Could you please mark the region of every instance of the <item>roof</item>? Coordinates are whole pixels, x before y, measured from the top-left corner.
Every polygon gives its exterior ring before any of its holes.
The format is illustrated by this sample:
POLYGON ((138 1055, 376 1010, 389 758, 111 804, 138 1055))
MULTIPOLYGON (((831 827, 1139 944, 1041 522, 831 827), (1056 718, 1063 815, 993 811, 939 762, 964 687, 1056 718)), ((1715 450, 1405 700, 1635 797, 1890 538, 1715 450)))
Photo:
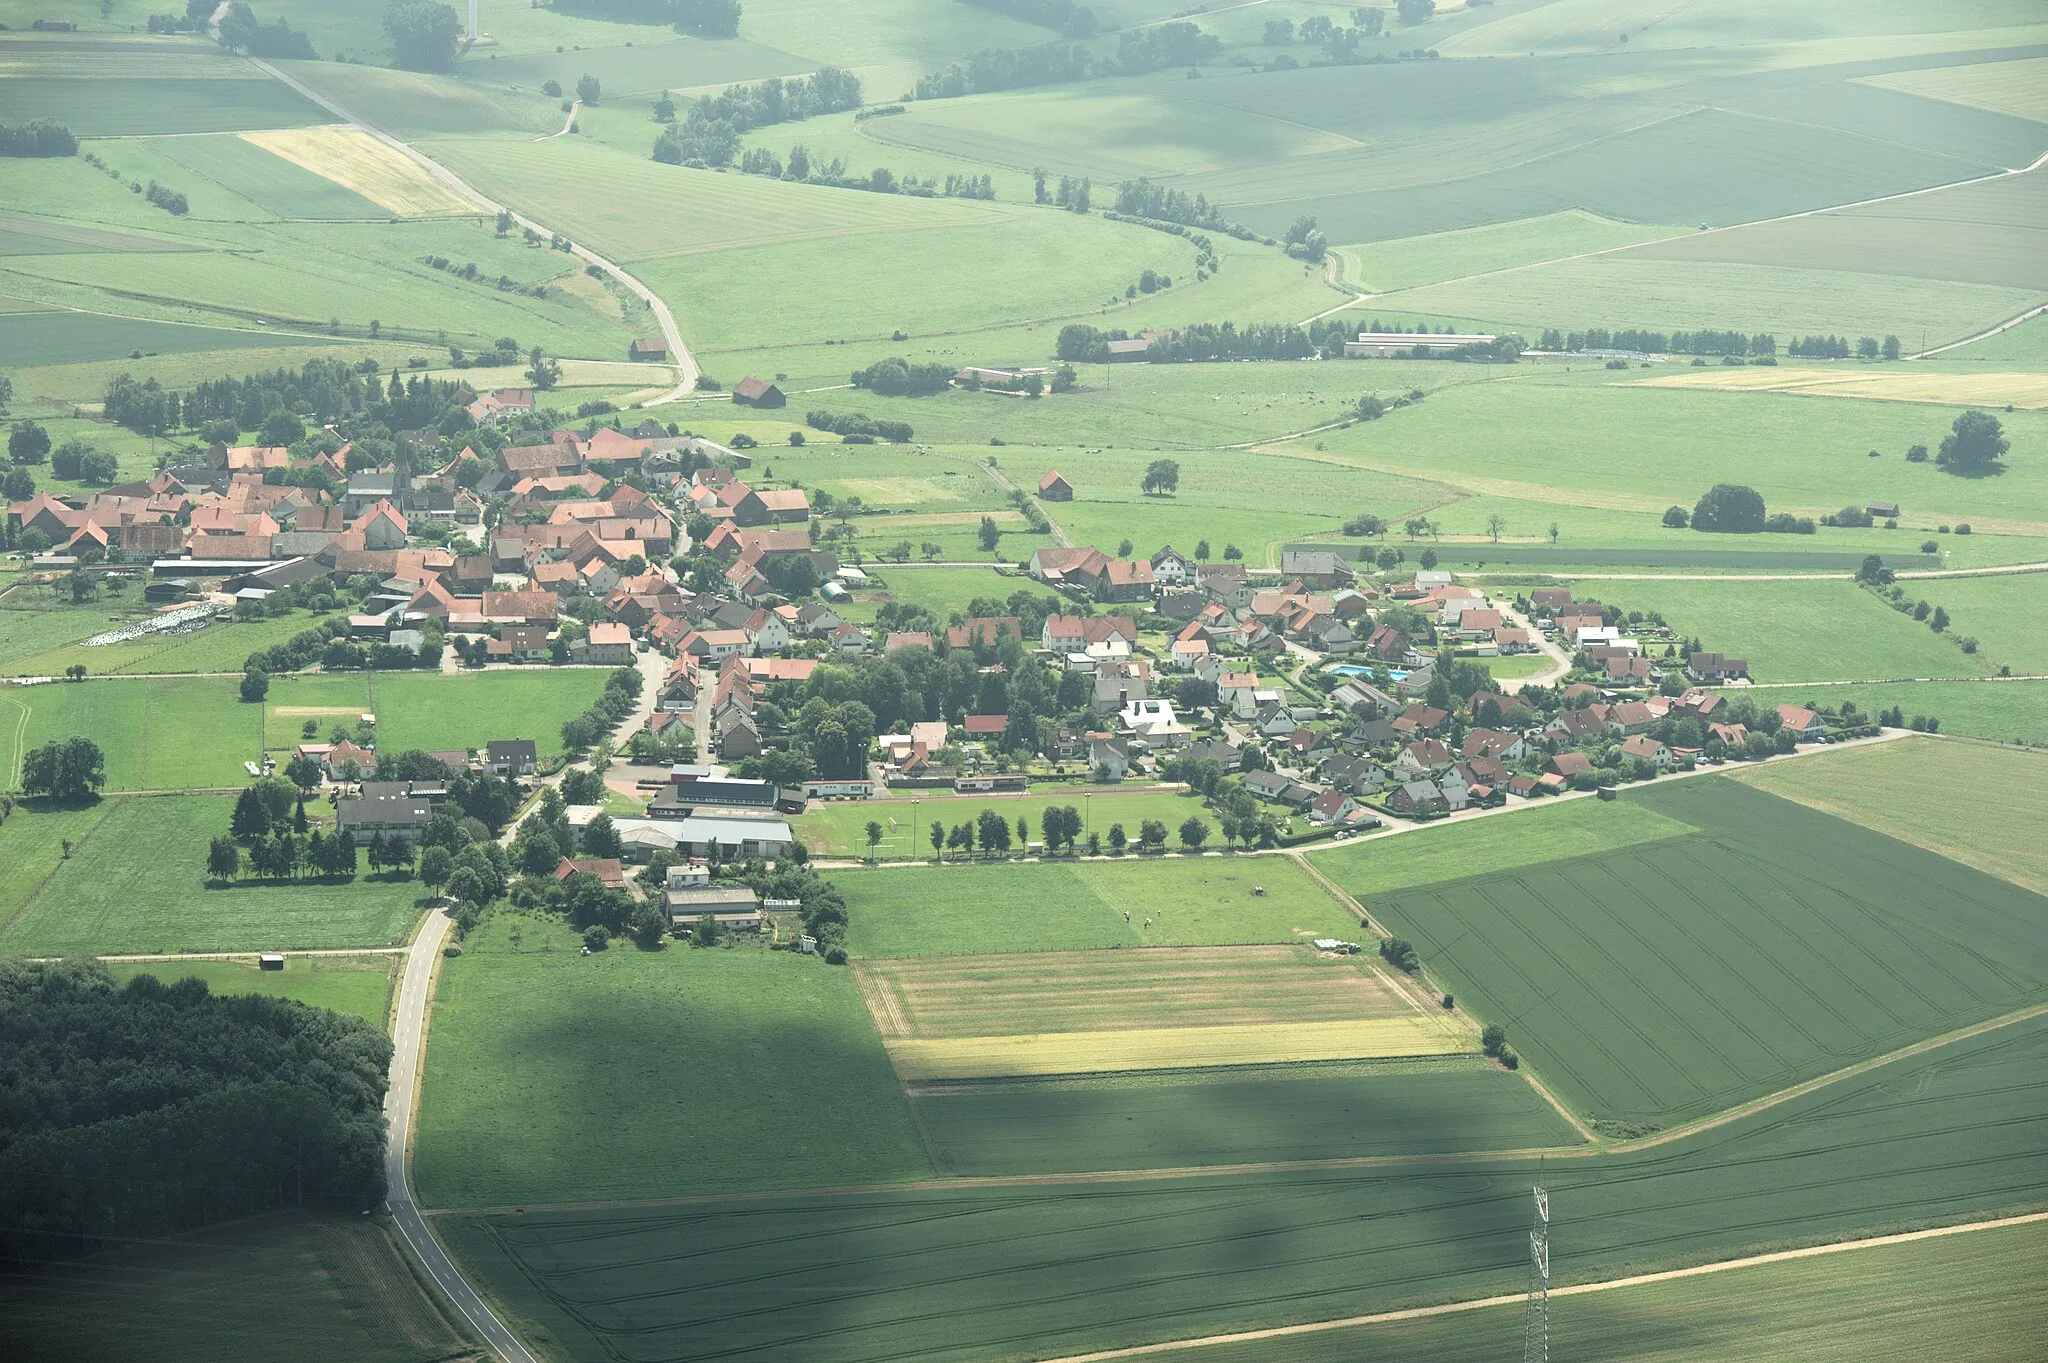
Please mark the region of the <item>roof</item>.
POLYGON ((1038 485, 1040 492, 1046 491, 1056 486, 1070 486, 1065 478, 1056 470, 1048 470, 1041 478, 1038 485))
POLYGON ((963 727, 969 734, 1000 734, 1006 732, 1009 722, 1008 715, 966 715, 963 720, 963 727))
POLYGON ((752 400, 761 397, 775 387, 773 383, 748 375, 731 389, 734 396, 746 400, 752 400))

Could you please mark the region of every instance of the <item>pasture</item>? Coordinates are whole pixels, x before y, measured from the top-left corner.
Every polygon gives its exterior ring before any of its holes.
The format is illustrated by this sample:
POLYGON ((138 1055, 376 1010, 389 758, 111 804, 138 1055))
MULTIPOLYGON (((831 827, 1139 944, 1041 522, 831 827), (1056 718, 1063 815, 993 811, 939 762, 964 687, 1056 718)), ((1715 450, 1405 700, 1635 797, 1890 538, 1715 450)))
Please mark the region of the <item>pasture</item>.
POLYGON ((867 569, 871 587, 857 591, 849 610, 860 618, 870 618, 877 606, 890 601, 919 606, 932 611, 936 617, 943 621, 956 612, 966 616, 970 603, 977 598, 1004 599, 1017 590, 1029 590, 1028 579, 1001 575, 989 568, 899 568, 871 563, 867 569))
POLYGON ((251 960, 207 960, 109 963, 109 970, 120 983, 147 973, 167 983, 192 976, 205 981, 212 993, 219 995, 258 994, 283 997, 357 1017, 381 1028, 386 1026, 400 957, 385 955, 357 956, 293 956, 284 971, 263 971, 251 960))
MULTIPOLYGON (((186 351, 220 352, 306 344, 311 337, 281 332, 246 330, 83 311, 55 310, 10 315, 0 342, 0 363, 12 368, 111 359, 137 352, 149 355, 186 351)), ((228 363, 264 364, 262 357, 234 357, 228 363)))
POLYGON ((477 205, 427 173, 422 167, 377 140, 362 129, 331 125, 312 128, 244 133, 241 139, 355 193, 387 212, 403 217, 478 213, 477 205))
POLYGON ((1734 782, 1705 778, 1640 789, 1623 797, 1699 827, 1695 836, 1365 898, 1375 921, 1414 941, 1425 965, 1482 1019, 1506 1023, 1526 1059, 1575 1107, 1602 1120, 1668 1124, 1701 1116, 1927 1037, 2016 1008, 2036 996, 2048 971, 2048 942, 2038 928, 2047 899, 1913 846, 1734 782))
MULTIPOLYGON (((208 841, 227 832, 233 800, 223 795, 113 798, 96 807, 104 812, 0 932, 0 951, 32 955, 115 954, 320 949, 389 945, 405 940, 419 916, 420 885, 408 875, 362 875, 350 883, 308 880, 282 883, 245 879, 221 887, 209 886, 203 876, 208 841)), ((46 843, 49 835, 33 827, 44 815, 18 813, 7 821, 0 839, 46 843), (17 820, 32 826, 16 835, 17 820)))
POLYGON ((582 958, 579 937, 559 922, 504 911, 479 928, 440 976, 417 1135, 415 1178, 423 1204, 446 1207, 694 1194, 712 1191, 893 1181, 931 1174, 900 1088, 864 1015, 852 974, 815 958, 746 946, 698 951, 676 944, 649 954, 622 940, 612 950, 582 958), (639 1038, 623 1053, 620 1038, 639 1038))
POLYGON ((2037 1019, 1895 1063, 1677 1144, 1623 1156, 1429 1163, 1419 1166, 980 1188, 938 1187, 701 1203, 667 1210, 641 1206, 444 1218, 438 1228, 535 1343, 568 1356, 748 1352, 806 1363, 835 1363, 913 1351, 938 1363, 997 1357, 1044 1357, 1521 1290, 1526 1276, 1530 1180, 1541 1177, 1572 1249, 1556 1261, 1559 1285, 1937 1221, 1960 1221, 2038 1205, 2048 1160, 2036 1133, 2048 1110, 2037 1076, 2048 1062, 2048 1021, 2037 1019), (678 1255, 702 1270, 678 1275, 678 1255))
POLYGON ((262 708, 240 703, 234 678, 139 678, 5 688, 0 694, 0 769, 11 786, 18 779, 22 754, 47 742, 82 735, 92 737, 105 754, 106 791, 238 787, 247 781, 241 764, 261 754, 262 708))
POLYGON ((148 617, 110 604, 92 608, 0 612, 0 673, 24 676, 56 676, 73 664, 84 664, 92 675, 239 671, 251 653, 288 639, 319 618, 305 610, 255 621, 222 620, 190 634, 144 636, 134 640, 86 648, 81 641, 112 628, 148 617))
POLYGON ((1735 776, 1745 783, 1931 851, 2039 893, 2048 894, 2048 852, 2037 832, 2048 825, 2048 755, 1981 745, 1914 739, 1847 749, 1814 758, 1748 767, 1735 776))
MULTIPOLYGON (((450 677, 428 672, 388 672, 367 674, 370 707, 377 714, 380 745, 396 750, 416 748, 428 750, 481 749, 492 739, 533 738, 544 757, 561 753, 560 726, 579 715, 598 698, 610 669, 572 668, 488 672, 450 677)), ((274 686, 270 698, 276 702, 286 692, 274 686)))
POLYGON ((831 875, 850 905, 849 952, 860 958, 1082 949, 1121 946, 1182 946, 1296 943, 1322 936, 1356 936, 1356 916, 1291 861, 1283 858, 1130 858, 1093 861, 837 871, 831 875))
POLYGON ((19 1363, 44 1363, 151 1356, 163 1363, 209 1363, 213 1360, 280 1361, 298 1357, 348 1358, 363 1363, 411 1363, 470 1356, 474 1347, 466 1331, 423 1291, 396 1232, 385 1218, 299 1211, 275 1213, 128 1247, 27 1275, 0 1276, 0 1309, 8 1321, 9 1357, 19 1363))
POLYGON ((1526 1148, 1571 1145, 1576 1136, 1524 1081, 1490 1062, 1470 1057, 1041 1079, 911 1085, 910 1104, 940 1172, 955 1175, 1047 1174, 1526 1148))

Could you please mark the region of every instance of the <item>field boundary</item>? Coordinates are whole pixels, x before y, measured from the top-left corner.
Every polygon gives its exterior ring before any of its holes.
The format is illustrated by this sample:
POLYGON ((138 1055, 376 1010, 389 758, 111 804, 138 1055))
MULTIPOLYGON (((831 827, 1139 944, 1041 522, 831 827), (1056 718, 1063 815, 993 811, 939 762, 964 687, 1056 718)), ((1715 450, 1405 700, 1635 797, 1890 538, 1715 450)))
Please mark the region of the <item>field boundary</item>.
MULTIPOLYGON (((1659 1283, 1784 1262, 2048 1221, 2048 1212, 2034 1212, 1987 1220, 1822 1244, 1675 1269, 1553 1288, 1550 1297, 1574 1296, 1659 1283)), ((1249 1331, 1190 1338, 1046 1359, 1043 1363, 1093 1363, 1235 1343, 1275 1339, 1340 1329, 1402 1322, 1525 1303, 1527 1294, 1520 1293, 1249 1331)))

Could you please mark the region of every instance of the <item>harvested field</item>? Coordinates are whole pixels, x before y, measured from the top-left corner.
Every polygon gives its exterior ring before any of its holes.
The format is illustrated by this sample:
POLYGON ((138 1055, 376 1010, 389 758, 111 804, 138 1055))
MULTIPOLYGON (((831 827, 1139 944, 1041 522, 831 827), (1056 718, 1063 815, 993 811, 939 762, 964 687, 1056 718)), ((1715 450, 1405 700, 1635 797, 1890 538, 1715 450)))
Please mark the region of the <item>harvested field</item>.
POLYGON ((2010 405, 2033 410, 2048 410, 2048 375, 2022 372, 1946 373, 1918 368, 1902 369, 1847 368, 1836 370, 1743 367, 1688 370, 1639 381, 1631 386, 1830 396, 1894 401, 1994 407, 2010 405))
POLYGON ((1970 65, 1912 69, 1854 78, 1860 83, 2048 123, 2048 58, 2035 57, 1970 65))
POLYGON ((242 139, 342 186, 394 214, 409 217, 478 213, 478 206, 428 174, 423 168, 358 127, 332 125, 298 129, 241 133, 242 139))
POLYGON ((273 706, 270 713, 276 718, 299 718, 338 715, 354 717, 364 712, 359 707, 337 706, 273 706))
POLYGON ((1404 1016, 1416 1007, 1363 958, 1320 958, 1304 947, 1273 946, 1024 953, 977 956, 907 957, 860 963, 855 969, 878 1029, 887 1041, 1052 1033, 1166 1029, 1175 1026, 1258 1026, 1404 1016))
MULTIPOLYGON (((274 154, 258 143, 229 132, 210 136, 157 139, 148 148, 279 218, 314 221, 373 221, 386 217, 388 211, 313 167, 304 166, 274 154)), ((224 215, 234 217, 255 216, 230 209, 224 215)))
POLYGON ((885 1042, 897 1074, 906 1081, 990 1078, 1290 1064, 1309 1062, 1475 1053, 1478 1039, 1442 1016, 1411 1015, 1370 1020, 1054 1033, 1031 1036, 991 1036, 885 1042))

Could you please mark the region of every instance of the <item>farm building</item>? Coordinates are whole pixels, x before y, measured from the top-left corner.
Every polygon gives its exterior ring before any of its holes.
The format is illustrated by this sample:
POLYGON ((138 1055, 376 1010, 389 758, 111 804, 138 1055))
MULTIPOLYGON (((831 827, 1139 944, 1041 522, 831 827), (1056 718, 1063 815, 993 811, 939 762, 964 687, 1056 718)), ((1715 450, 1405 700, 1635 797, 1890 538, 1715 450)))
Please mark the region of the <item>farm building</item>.
POLYGON ((1497 338, 1489 334, 1361 332, 1358 340, 1344 342, 1345 357, 1391 357, 1421 347, 1426 350, 1453 350, 1472 345, 1491 345, 1497 338))
POLYGON ((762 408, 780 408, 786 405, 786 397, 775 384, 749 375, 733 387, 732 400, 736 404, 762 408))
POLYGON ((1064 502, 1071 501, 1073 497, 1073 487, 1057 470, 1049 470, 1041 479, 1038 486, 1038 495, 1045 500, 1064 502))
POLYGON ((636 361, 664 361, 667 357, 666 342, 658 338, 637 338, 629 346, 629 359, 636 361))
POLYGON ((1123 340, 1112 340, 1107 343, 1107 363, 1124 363, 1141 362, 1146 359, 1150 342, 1148 338, 1140 337, 1123 340))

